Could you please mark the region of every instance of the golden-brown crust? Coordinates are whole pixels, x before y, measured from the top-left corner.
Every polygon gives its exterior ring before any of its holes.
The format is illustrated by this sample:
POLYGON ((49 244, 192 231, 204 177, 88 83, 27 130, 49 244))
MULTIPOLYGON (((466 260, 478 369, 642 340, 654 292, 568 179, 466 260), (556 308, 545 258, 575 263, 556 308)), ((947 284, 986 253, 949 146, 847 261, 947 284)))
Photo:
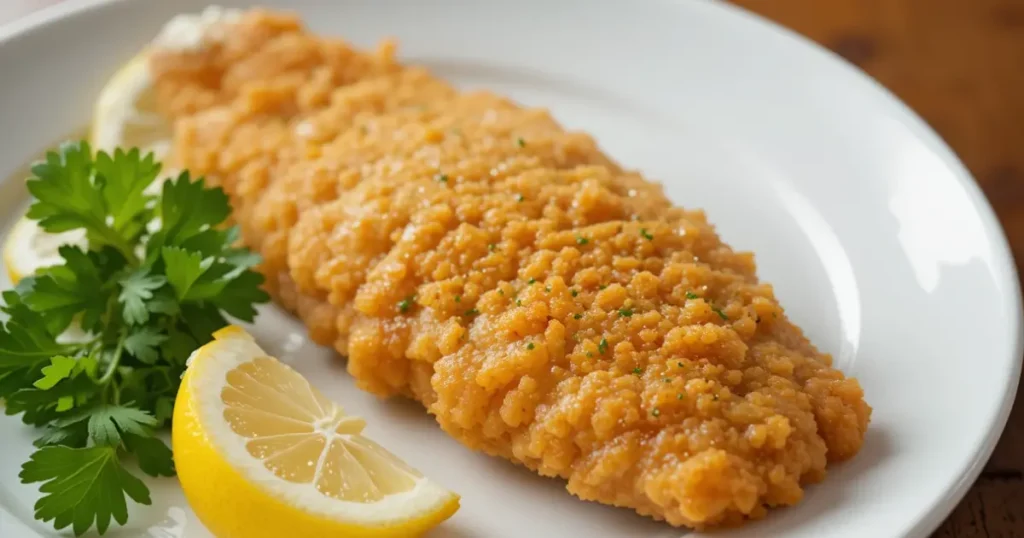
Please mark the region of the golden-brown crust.
POLYGON ((175 154, 181 164, 218 182, 231 196, 245 241, 265 257, 263 268, 276 299, 303 319, 316 341, 335 345, 362 388, 381 395, 405 395, 423 402, 445 430, 465 444, 568 481, 568 490, 582 498, 627 507, 673 524, 697 527, 736 523, 763 515, 766 507, 798 503, 804 484, 824 478, 826 464, 857 453, 871 414, 856 380, 845 378, 787 319, 768 285, 758 282, 752 257, 725 246, 701 213, 673 207, 656 184, 623 170, 600 151, 590 137, 565 130, 547 114, 483 92, 460 93, 421 70, 395 65, 390 48, 371 56, 306 33, 292 20, 258 12, 203 52, 187 55, 159 54, 154 62, 164 109, 176 122, 175 154))

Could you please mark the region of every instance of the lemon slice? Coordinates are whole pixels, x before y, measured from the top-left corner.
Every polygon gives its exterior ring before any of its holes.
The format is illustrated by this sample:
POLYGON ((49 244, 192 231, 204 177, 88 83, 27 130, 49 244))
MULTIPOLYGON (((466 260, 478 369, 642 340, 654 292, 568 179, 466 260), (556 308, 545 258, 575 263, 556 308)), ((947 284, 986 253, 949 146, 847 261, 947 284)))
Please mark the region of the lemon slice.
POLYGON ((13 227, 6 238, 3 249, 3 260, 10 279, 15 284, 26 276, 32 275, 40 268, 65 263, 57 251, 61 245, 69 245, 85 247, 87 243, 84 228, 53 234, 43 231, 34 220, 22 217, 13 227))
POLYGON ((94 150, 112 151, 119 147, 127 149, 137 147, 143 153, 153 152, 159 162, 168 156, 172 138, 172 124, 157 111, 153 80, 148 67, 149 55, 146 50, 137 55, 120 69, 103 88, 95 105, 90 140, 94 150))
POLYGON ((178 477, 188 500, 200 519, 216 536, 253 538, 291 536, 327 537, 332 536, 416 537, 449 517, 459 508, 459 497, 434 483, 363 434, 364 420, 346 414, 290 367, 267 355, 243 329, 232 326, 215 333, 215 340, 194 352, 178 393, 174 411, 172 440, 178 477))

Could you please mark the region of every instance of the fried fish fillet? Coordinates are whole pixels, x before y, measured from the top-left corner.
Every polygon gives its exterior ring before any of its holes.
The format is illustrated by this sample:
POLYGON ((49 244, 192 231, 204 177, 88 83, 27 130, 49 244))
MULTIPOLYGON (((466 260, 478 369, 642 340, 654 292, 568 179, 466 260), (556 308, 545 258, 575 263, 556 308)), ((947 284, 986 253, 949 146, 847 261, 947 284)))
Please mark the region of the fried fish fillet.
POLYGON ((306 32, 295 18, 255 10, 196 52, 161 51, 152 60, 161 108, 175 123, 175 158, 194 173, 209 176, 230 194, 245 242, 264 256, 269 289, 279 302, 302 317, 314 339, 338 348, 361 387, 382 396, 403 395, 421 401, 444 429, 466 445, 517 462, 541 474, 568 480, 567 489, 580 498, 628 508, 675 525, 699 527, 739 523, 801 500, 804 485, 823 479, 827 463, 851 458, 861 447, 871 411, 856 380, 842 376, 785 316, 769 285, 758 281, 752 256, 724 245, 702 212, 675 207, 656 184, 615 164, 588 135, 565 130, 544 110, 529 109, 485 92, 460 92, 422 70, 398 64, 388 43, 372 54, 306 32))

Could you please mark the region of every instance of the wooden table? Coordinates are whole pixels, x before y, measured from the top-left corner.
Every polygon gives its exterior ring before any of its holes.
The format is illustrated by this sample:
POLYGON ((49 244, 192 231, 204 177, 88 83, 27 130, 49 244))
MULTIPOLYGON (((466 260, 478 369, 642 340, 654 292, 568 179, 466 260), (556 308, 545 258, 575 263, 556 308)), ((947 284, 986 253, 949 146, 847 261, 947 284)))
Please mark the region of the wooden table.
MULTIPOLYGON (((963 159, 990 198, 1005 227, 1017 260, 1024 260, 1024 0, 732 0, 738 4, 796 30, 839 53, 886 85, 927 119, 963 159)), ((1002 439, 986 469, 963 502, 935 534, 937 538, 1024 537, 1024 397, 1017 404, 1002 439)), ((0 24, 33 9, 61 0, 0 0, 0 24)))
MULTIPOLYGON (((732 0, 736 3, 799 32, 825 45, 875 77, 922 115, 951 145, 978 180, 999 215, 1017 260, 1024 261, 1024 0, 732 0)), ((1024 537, 1024 398, 1018 398, 1005 432, 989 464, 966 498, 934 535, 941 538, 1024 537)))

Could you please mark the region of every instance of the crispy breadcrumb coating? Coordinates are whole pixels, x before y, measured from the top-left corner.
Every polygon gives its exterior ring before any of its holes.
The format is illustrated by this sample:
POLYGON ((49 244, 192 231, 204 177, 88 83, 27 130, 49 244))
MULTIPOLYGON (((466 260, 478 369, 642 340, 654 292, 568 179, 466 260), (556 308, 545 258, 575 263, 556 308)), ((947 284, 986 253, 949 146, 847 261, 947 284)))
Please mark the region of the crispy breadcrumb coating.
POLYGON ((487 92, 460 92, 421 69, 398 65, 390 43, 371 54, 306 32, 294 18, 256 11, 198 52, 157 51, 151 62, 162 112, 175 121, 175 163, 209 177, 228 191, 246 243, 264 256, 268 288, 278 301, 303 319, 315 341, 331 344, 348 358, 348 369, 362 388, 383 396, 404 395, 422 402, 446 431, 468 446, 515 461, 543 475, 567 479, 567 489, 580 498, 628 508, 675 525, 697 527, 739 523, 801 500, 804 485, 824 478, 827 462, 849 459, 860 449, 871 411, 856 380, 843 377, 786 317, 768 284, 758 282, 752 256, 724 245, 701 211, 681 209, 669 202, 658 185, 619 167, 587 135, 564 130, 546 111, 526 108, 487 92))

